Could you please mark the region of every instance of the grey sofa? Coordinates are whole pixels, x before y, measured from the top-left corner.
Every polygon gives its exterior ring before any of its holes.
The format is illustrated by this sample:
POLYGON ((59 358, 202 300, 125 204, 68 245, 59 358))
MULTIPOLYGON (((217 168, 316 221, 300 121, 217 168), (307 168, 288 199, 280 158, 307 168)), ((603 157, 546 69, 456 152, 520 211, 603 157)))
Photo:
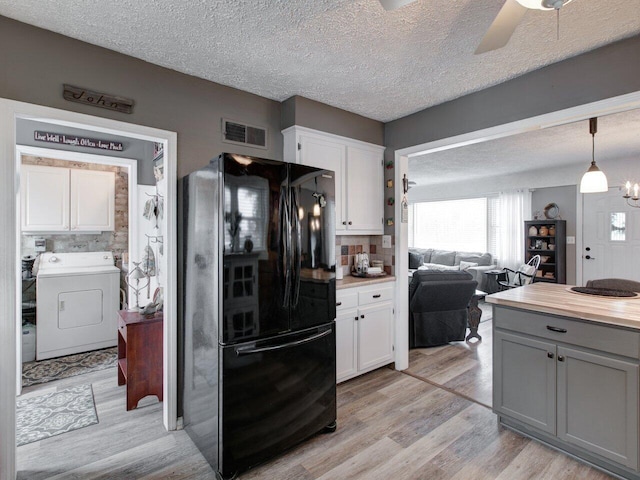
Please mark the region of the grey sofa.
POLYGON ((478 263, 478 266, 470 266, 464 270, 469 272, 477 283, 479 290, 486 291, 488 287, 487 283, 489 278, 483 273, 497 268, 497 259, 493 257, 491 253, 473 252, 464 252, 419 248, 411 247, 409 250, 409 268, 410 274, 417 270, 460 270, 460 262, 478 263))
POLYGON ((476 289, 477 284, 469 272, 457 271, 417 270, 413 275, 409 288, 409 342, 410 348, 435 346, 445 344, 452 341, 464 341, 468 320, 468 305, 476 289))

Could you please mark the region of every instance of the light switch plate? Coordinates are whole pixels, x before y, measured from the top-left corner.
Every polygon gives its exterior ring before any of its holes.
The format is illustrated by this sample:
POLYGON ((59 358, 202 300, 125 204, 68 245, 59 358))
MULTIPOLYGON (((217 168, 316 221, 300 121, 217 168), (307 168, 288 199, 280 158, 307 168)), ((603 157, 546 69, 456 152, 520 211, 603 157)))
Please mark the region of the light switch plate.
POLYGON ((569 244, 574 244, 576 243, 576 239, 575 236, 567 236, 566 239, 566 243, 569 244))
POLYGON ((383 235, 382 238, 382 247, 385 248, 392 248, 391 235, 383 235))

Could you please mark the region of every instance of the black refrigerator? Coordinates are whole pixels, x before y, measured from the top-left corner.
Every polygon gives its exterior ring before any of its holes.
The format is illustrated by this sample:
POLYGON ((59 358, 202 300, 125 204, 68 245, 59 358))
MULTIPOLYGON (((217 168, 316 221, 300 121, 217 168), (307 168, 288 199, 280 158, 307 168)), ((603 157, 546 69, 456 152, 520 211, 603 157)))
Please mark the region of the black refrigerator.
POLYGON ((305 166, 233 154, 222 154, 206 167, 182 179, 183 220, 182 327, 183 358, 182 405, 185 429, 220 477, 229 478, 278 454, 318 432, 336 430, 335 315, 335 216, 334 172, 305 166))

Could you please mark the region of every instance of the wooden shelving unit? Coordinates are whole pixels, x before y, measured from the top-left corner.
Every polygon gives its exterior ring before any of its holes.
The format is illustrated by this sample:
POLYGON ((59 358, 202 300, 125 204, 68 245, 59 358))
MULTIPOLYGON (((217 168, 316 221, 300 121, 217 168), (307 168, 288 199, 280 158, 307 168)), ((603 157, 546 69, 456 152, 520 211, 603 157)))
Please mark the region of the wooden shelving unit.
POLYGON ((525 221, 525 262, 527 262, 535 255, 540 255, 542 260, 534 282, 566 283, 566 220, 533 220, 531 221, 525 221))

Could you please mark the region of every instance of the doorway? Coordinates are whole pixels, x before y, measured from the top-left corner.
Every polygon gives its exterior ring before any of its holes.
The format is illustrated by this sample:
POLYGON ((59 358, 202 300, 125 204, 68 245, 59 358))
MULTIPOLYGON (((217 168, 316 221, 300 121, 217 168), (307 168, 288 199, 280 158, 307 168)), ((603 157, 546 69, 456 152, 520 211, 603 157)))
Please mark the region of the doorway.
MULTIPOLYGON (((595 116, 602 116, 640 108, 640 91, 629 94, 513 122, 455 136, 441 139, 396 150, 393 155, 393 162, 395 166, 395 194, 397 199, 403 199, 407 196, 403 188, 403 177, 410 181, 409 158, 433 153, 543 129, 572 123, 595 116)), ((407 215, 404 201, 395 201, 395 218, 402 220, 395 222, 396 249, 395 254, 397 272, 408 271, 408 228, 407 215)), ((398 301, 396 319, 396 364, 400 370, 407 368, 409 363, 408 334, 408 302, 398 301)), ((408 277, 399 273, 397 277, 396 299, 408 298, 408 277)), ((576 239, 576 279, 582 279, 582 236, 576 239)), ((582 205, 578 197, 576 223, 576 231, 582 232, 582 205)))
POLYGON ((162 413, 164 429, 175 430, 177 422, 177 380, 176 241, 176 167, 177 137, 176 133, 148 127, 9 100, 0 99, 0 176, 2 183, 2 199, 5 206, 0 213, 0 289, 0 341, 2 345, 0 349, 0 384, 0 438, 8 440, 0 442, 0 478, 15 478, 16 469, 15 458, 15 403, 17 379, 21 361, 16 346, 19 331, 16 327, 16 312, 21 296, 16 286, 21 271, 17 248, 19 237, 16 220, 19 213, 19 180, 16 169, 16 120, 21 119, 30 119, 102 133, 136 138, 161 144, 165 154, 164 174, 167 181, 164 213, 166 222, 164 241, 165 258, 163 267, 166 277, 166 288, 164 294, 163 360, 163 376, 164 380, 162 413))
MULTIPOLYGON (((137 261, 138 229, 138 160, 23 145, 16 145, 16 170, 21 181, 21 202, 23 206, 17 228, 20 232, 20 241, 17 247, 22 263, 22 272, 17 287, 22 293, 22 313, 18 307, 17 328, 23 327, 22 333, 37 331, 38 350, 45 351, 42 340, 53 341, 56 330, 48 335, 36 327, 36 307, 51 313, 42 318, 56 322, 53 313, 57 308, 46 308, 46 304, 36 299, 36 277, 33 273, 39 266, 42 251, 57 254, 85 254, 89 252, 102 252, 112 256, 118 271, 111 298, 105 298, 102 290, 91 291, 99 297, 87 306, 95 310, 94 316, 74 315, 69 306, 59 314, 83 319, 78 321, 97 325, 80 327, 87 332, 69 336, 68 342, 63 339, 67 350, 50 353, 50 357, 80 352, 82 343, 97 341, 95 329, 106 329, 100 347, 114 342, 108 334, 110 323, 101 321, 106 310, 120 309, 125 298, 125 274, 131 259, 137 261), (81 209, 82 214, 59 211, 67 202, 67 192, 81 189, 71 210, 81 209), (58 193, 56 186, 61 188, 74 180, 79 185, 58 193), (74 217, 73 223, 84 222, 73 227, 67 216, 74 217), (33 212, 33 216, 24 211, 25 204, 33 212), (35 182, 30 185, 28 171, 35 182)), ((24 339, 17 342, 17 355, 24 362, 34 361, 35 352, 22 351, 24 339)), ((18 122, 18 135, 23 138, 25 132, 33 139, 32 127, 25 122, 18 122)), ((39 122, 37 126, 56 131, 56 125, 39 122)), ((17 392, 21 393, 22 379, 17 374, 17 392)), ((35 351, 34 338, 25 343, 35 351)))
POLYGON ((583 214, 583 243, 581 255, 582 259, 582 284, 586 285, 587 281, 600 278, 622 278, 640 281, 640 273, 637 260, 640 252, 640 210, 628 205, 622 197, 623 193, 618 187, 613 187, 604 193, 582 194, 583 214))

